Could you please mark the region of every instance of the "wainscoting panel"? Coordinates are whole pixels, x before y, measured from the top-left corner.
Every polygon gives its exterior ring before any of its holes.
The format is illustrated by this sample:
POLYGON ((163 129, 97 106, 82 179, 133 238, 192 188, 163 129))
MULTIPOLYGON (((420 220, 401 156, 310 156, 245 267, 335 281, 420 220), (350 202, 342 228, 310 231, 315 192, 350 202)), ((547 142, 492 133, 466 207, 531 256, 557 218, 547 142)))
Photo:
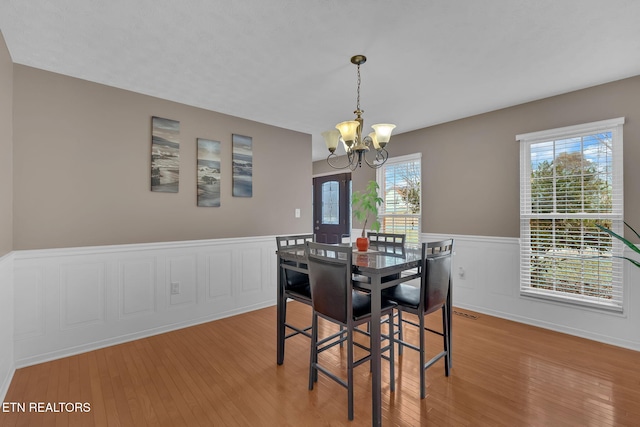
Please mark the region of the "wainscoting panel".
POLYGON ((44 309, 45 289, 44 280, 45 274, 45 270, 44 266, 31 266, 22 268, 16 267, 14 271, 14 302, 15 340, 39 338, 44 335, 45 327, 45 313, 44 309))
POLYGON ((25 366, 229 316, 273 305, 276 297, 275 237, 262 237, 62 249, 19 251, 13 253, 14 320, 14 343, 15 367, 25 366))
POLYGON ((97 262, 92 264, 83 264, 65 265, 61 267, 60 284, 60 326, 61 330, 79 327, 85 327, 105 322, 105 290, 104 286, 105 280, 105 265, 97 262))
POLYGON ((519 293, 519 239, 494 237, 429 234, 422 234, 421 241, 433 241, 451 238, 455 239, 455 251, 452 268, 453 278, 453 304, 459 309, 467 309, 536 326, 636 350, 640 350, 640 297, 640 269, 630 267, 630 263, 625 264, 625 293, 626 303, 622 314, 523 296, 519 293))
POLYGON ((498 247, 489 247, 484 254, 484 270, 483 274, 489 281, 487 288, 490 295, 500 295, 512 298, 518 293, 518 289, 511 284, 519 279, 519 270, 511 268, 501 268, 497 270, 485 270, 493 266, 503 265, 508 266, 519 266, 519 253, 516 247, 515 252, 509 244, 502 244, 489 246, 500 246, 498 247))
POLYGON ((156 265, 154 257, 145 259, 131 260, 118 260, 119 280, 119 293, 118 297, 119 307, 119 319, 124 320, 131 317, 147 315, 153 314, 156 310, 155 273, 156 265))
POLYGON ((13 283, 14 277, 13 258, 13 253, 0 257, 0 402, 3 402, 7 392, 15 371, 14 358, 14 302, 13 283))
POLYGON ((169 304, 173 307, 177 306, 192 305, 196 304, 197 287, 196 274, 196 254, 190 254, 190 255, 171 257, 168 260, 167 266, 169 270, 167 276, 168 278, 167 289, 169 297, 169 304))
MULTIPOLYGON (((240 287, 243 293, 255 292, 260 290, 262 279, 261 274, 261 269, 257 268, 244 269, 240 267, 237 271, 239 272, 239 279, 241 283, 240 287)), ((241 266, 261 266, 261 261, 262 261, 260 248, 246 248, 239 250, 240 254, 241 266)))
POLYGON ((206 272, 207 298, 214 301, 222 298, 229 299, 232 295, 232 254, 227 251, 219 251, 206 254, 204 262, 206 267, 206 272))

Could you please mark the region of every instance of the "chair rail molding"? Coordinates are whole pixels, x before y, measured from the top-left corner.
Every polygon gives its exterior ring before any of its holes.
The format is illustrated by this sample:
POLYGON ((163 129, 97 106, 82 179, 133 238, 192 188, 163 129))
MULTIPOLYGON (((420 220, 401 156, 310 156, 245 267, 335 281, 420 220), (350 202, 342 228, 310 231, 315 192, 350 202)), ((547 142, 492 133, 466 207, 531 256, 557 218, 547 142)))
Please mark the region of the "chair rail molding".
POLYGON ((261 236, 252 238, 221 239, 96 247, 15 251, 13 261, 13 309, 15 314, 13 362, 17 368, 88 351, 238 314, 274 305, 276 301, 276 254, 275 236, 261 236))
POLYGON ((640 282, 640 269, 630 267, 630 263, 626 263, 624 274, 625 303, 623 313, 616 313, 546 300, 528 297, 520 295, 519 252, 520 239, 516 238, 422 233, 421 241, 434 241, 449 238, 455 239, 455 252, 452 265, 453 293, 453 305, 460 309, 466 309, 605 343, 640 351, 640 328, 636 328, 640 321, 640 291, 635 289, 640 282))

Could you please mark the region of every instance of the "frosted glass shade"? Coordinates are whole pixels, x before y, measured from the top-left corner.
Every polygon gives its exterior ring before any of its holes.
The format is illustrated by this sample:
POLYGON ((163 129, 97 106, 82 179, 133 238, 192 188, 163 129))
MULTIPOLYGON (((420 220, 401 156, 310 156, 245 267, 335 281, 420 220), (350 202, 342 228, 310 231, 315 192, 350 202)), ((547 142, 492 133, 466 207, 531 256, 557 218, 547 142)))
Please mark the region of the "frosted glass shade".
MULTIPOLYGON (((349 153, 351 149, 347 144, 341 137, 339 140, 340 141, 341 141, 345 150, 345 152, 349 153)), ((353 146, 353 145, 354 144, 350 145, 353 146)))
POLYGON ((353 142, 356 138, 357 130, 359 126, 359 122, 355 121, 346 121, 340 123, 336 125, 336 129, 340 131, 342 138, 350 148, 353 142))
POLYGON ((336 150, 339 141, 340 135, 340 131, 333 129, 321 133, 323 137, 328 150, 332 153, 336 150))
POLYGON ((375 131, 377 139, 378 144, 383 148, 389 142, 391 134, 396 125, 392 124, 375 124, 371 126, 375 131))
POLYGON ((368 135, 370 139, 371 138, 374 149, 378 150, 381 148, 378 142, 377 137, 375 132, 372 132, 368 135))

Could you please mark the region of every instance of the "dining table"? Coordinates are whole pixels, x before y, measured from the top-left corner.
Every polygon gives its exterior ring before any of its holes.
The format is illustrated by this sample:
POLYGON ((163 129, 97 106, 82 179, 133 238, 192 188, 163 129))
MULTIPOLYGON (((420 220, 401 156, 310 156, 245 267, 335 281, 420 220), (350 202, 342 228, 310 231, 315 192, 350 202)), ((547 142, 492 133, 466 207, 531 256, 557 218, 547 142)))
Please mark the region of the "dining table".
MULTIPOLYGON (((378 343, 381 339, 381 312, 382 290, 420 277, 419 267, 422 259, 422 245, 417 243, 406 243, 402 245, 384 243, 376 244, 372 244, 367 251, 358 251, 355 245, 352 259, 354 275, 360 276, 358 280, 358 287, 368 290, 371 296, 371 311, 370 334, 371 343, 378 343)), ((283 363, 284 353, 284 317, 280 315, 284 307, 284 268, 305 273, 306 269, 304 245, 285 247, 277 252, 278 264, 278 315, 277 353, 278 364, 283 363)), ((382 363, 381 349, 380 345, 371 345, 372 407, 372 426, 382 426, 381 368, 382 363)), ((449 307, 448 313, 451 313, 451 292, 449 292, 447 303, 449 307)), ((451 325, 450 317, 447 324, 451 325)))

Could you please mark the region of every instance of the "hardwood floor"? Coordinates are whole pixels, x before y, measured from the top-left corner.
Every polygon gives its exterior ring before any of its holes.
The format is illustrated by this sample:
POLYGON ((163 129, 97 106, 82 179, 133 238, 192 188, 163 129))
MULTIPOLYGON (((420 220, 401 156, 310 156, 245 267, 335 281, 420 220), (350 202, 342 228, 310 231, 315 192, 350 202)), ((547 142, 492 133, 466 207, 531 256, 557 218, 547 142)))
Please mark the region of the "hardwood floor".
MULTIPOLYGON (((24 404, 25 411, 0 412, 0 426, 350 426, 371 425, 370 373, 365 365, 355 370, 355 421, 348 422, 346 390, 321 375, 313 392, 307 389, 309 342, 304 336, 287 340, 284 365, 276 366, 275 328, 276 318, 274 307, 17 370, 5 399, 4 411, 8 404, 24 404), (90 412, 66 412, 59 402, 88 403, 90 412), (42 402, 42 409, 63 410, 59 412, 29 412, 30 406, 42 402)), ((383 424, 389 426, 640 426, 640 353, 466 311, 478 317, 455 315, 453 321, 453 367, 450 377, 445 377, 442 361, 428 370, 428 397, 421 401, 419 397, 417 354, 409 349, 396 362, 397 376, 396 393, 389 393, 388 363, 383 363, 383 424)), ((309 307, 291 302, 288 316, 300 325, 310 323, 309 307)), ((339 347, 321 355, 338 369, 345 369, 339 347)), ((440 347, 440 340, 435 336, 427 340, 435 354, 440 347)), ((431 315, 430 326, 436 327, 440 316, 431 315)), ((406 327, 407 337, 417 338, 415 330, 406 327)))

